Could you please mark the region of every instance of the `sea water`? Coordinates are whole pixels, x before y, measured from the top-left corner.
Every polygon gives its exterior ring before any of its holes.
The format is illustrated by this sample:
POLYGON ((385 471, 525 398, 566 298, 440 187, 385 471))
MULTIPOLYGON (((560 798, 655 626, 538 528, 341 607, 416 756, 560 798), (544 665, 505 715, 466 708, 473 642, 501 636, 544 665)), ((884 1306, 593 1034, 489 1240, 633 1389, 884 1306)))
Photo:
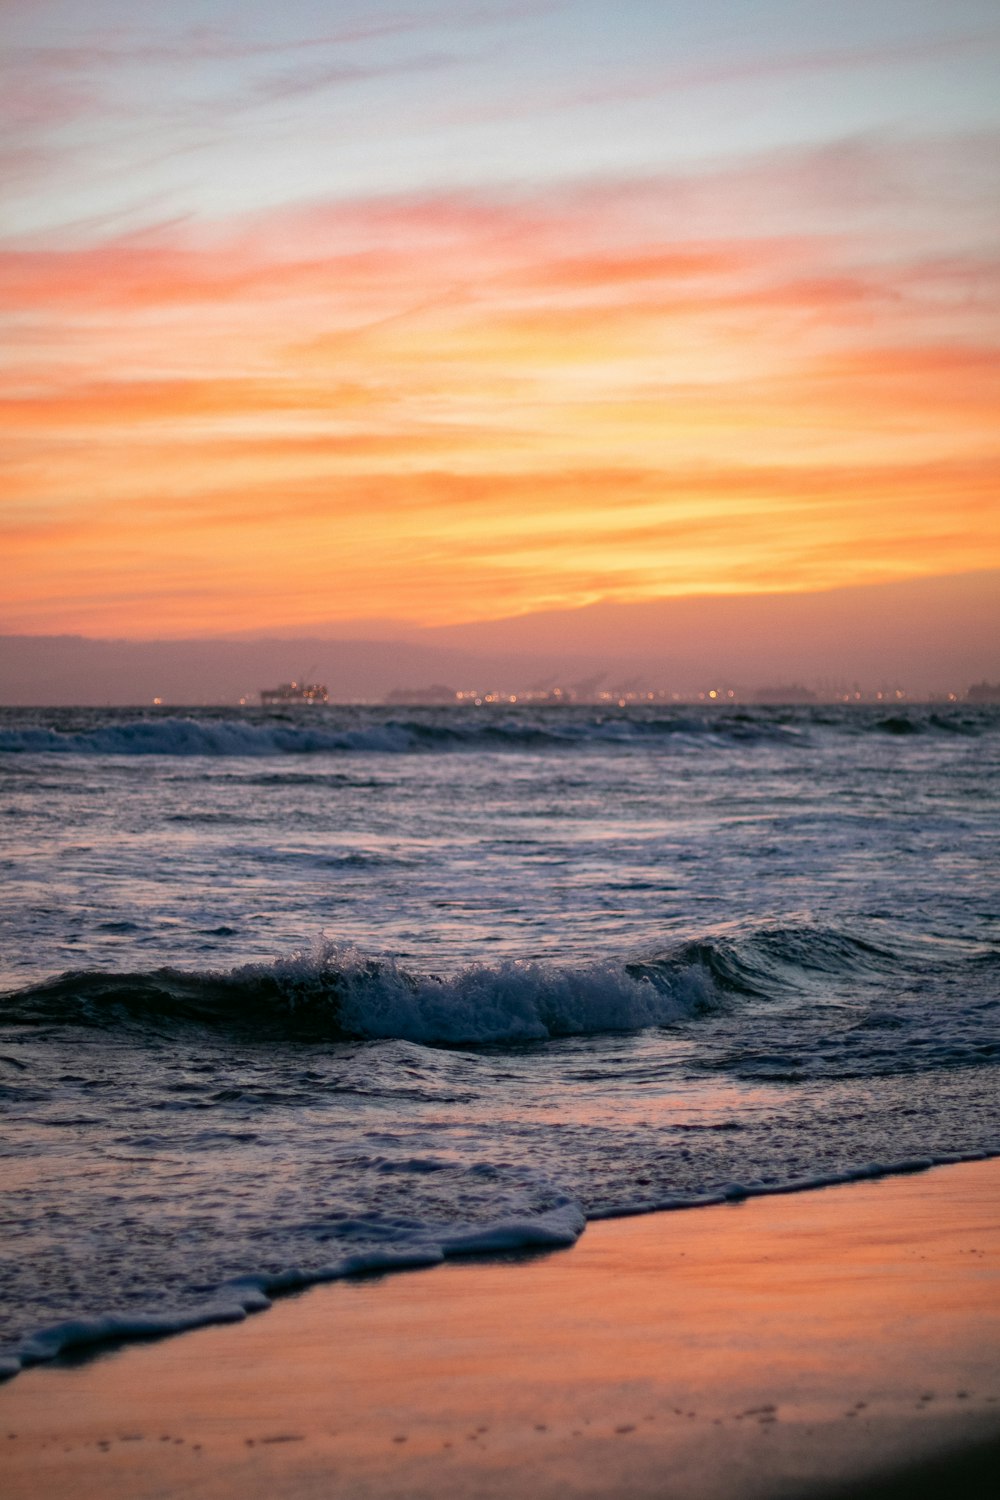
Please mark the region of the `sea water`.
POLYGON ((246 1316, 282 1290, 348 1274, 431 1263, 447 1255, 572 1244, 589 1219, 780 1192, 999 1151, 1000 975, 1000 711, 984 708, 612 709, 483 707, 479 709, 0 710, 0 868, 2 872, 0 1373, 90 1343, 246 1316))

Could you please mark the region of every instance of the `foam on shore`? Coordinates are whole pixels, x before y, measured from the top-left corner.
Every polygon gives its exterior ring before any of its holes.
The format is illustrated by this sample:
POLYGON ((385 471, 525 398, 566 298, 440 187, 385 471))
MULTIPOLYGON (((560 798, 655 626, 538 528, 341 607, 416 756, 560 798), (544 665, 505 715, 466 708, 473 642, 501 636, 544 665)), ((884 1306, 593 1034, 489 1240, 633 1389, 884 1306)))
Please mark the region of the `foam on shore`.
POLYGON ((773 1500, 777 1496, 962 1493, 974 1500, 991 1496, 1000 1426, 1000 1308, 995 1293, 1000 1254, 995 1208, 1000 1165, 984 1162, 933 1173, 684 1215, 599 1225, 570 1253, 512 1265, 486 1259, 377 1284, 333 1287, 279 1303, 270 1316, 73 1367, 32 1371, 3 1390, 5 1498, 47 1500, 72 1492, 86 1500, 151 1500, 162 1494, 195 1493, 216 1500, 267 1489, 296 1500, 330 1491, 431 1500, 443 1493, 501 1500, 522 1492, 543 1500, 628 1494, 634 1500, 659 1500, 665 1492, 715 1500, 773 1500))
POLYGON ((75 1352, 104 1345, 160 1338, 207 1326, 240 1322, 251 1314, 267 1310, 275 1297, 325 1283, 362 1276, 433 1267, 447 1260, 523 1251, 568 1248, 577 1242, 587 1223, 733 1204, 748 1199, 797 1194, 851 1183, 923 1172, 933 1167, 1000 1158, 1000 1145, 996 1151, 909 1158, 887 1163, 871 1163, 837 1173, 818 1174, 771 1185, 755 1181, 729 1183, 720 1193, 633 1201, 613 1210, 584 1214, 578 1202, 566 1197, 538 1215, 504 1219, 483 1226, 455 1226, 435 1240, 418 1230, 409 1244, 360 1251, 310 1271, 292 1267, 278 1273, 247 1274, 222 1285, 214 1298, 193 1309, 72 1318, 36 1331, 12 1353, 0 1358, 0 1381, 12 1378, 23 1369, 75 1352))

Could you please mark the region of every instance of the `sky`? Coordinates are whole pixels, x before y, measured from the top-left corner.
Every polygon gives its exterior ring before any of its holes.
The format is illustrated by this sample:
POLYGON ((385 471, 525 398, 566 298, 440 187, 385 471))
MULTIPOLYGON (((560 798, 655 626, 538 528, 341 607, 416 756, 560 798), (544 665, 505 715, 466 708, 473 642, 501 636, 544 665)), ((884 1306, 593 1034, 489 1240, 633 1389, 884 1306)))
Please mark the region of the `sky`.
POLYGON ((701 0, 368 0, 284 1, 0 0, 0 549, 0 631, 148 638, 344 626, 446 626, 608 601, 832 589, 965 573, 1000 566, 1000 90, 1000 13, 994 0, 701 0))

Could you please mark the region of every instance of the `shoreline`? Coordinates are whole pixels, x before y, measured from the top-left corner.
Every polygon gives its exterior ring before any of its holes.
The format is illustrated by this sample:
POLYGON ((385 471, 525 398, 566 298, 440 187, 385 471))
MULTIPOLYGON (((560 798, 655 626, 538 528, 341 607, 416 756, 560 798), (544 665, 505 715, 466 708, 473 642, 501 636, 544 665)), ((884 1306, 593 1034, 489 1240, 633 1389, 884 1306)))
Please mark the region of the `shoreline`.
POLYGON ((428 1272, 336 1281, 279 1299, 267 1317, 29 1368, 0 1388, 0 1435, 9 1500, 62 1495, 129 1498, 195 1494, 214 1500, 255 1493, 388 1497, 461 1496, 689 1496, 709 1500, 850 1494, 944 1493, 951 1475, 970 1498, 995 1481, 1000 1431, 1000 1158, 788 1194, 756 1196, 702 1209, 596 1221, 570 1250, 447 1261, 428 1272))
POLYGON ((958 1155, 927 1156, 851 1169, 828 1175, 795 1179, 774 1186, 733 1182, 724 1189, 692 1198, 678 1196, 659 1202, 634 1204, 577 1218, 566 1206, 532 1220, 504 1221, 478 1228, 460 1228, 437 1244, 415 1245, 411 1250, 360 1252, 337 1264, 311 1272, 295 1269, 274 1273, 248 1273, 219 1286, 213 1299, 190 1308, 132 1314, 87 1315, 45 1325, 26 1337, 8 1357, 0 1353, 0 1385, 39 1365, 83 1361, 136 1344, 141 1345, 205 1328, 233 1324, 272 1308, 275 1301, 323 1285, 433 1268, 447 1262, 534 1254, 573 1247, 591 1225, 746 1202, 750 1200, 810 1193, 831 1187, 924 1173, 932 1168, 986 1161, 1000 1161, 1000 1150, 958 1155))

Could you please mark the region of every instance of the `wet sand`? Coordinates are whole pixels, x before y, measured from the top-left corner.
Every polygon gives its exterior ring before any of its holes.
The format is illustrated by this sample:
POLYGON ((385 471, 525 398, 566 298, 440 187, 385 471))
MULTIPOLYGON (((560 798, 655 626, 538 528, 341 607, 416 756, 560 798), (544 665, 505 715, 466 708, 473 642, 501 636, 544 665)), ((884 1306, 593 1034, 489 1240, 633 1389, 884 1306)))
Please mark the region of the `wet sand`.
POLYGON ((729 1500, 801 1496, 994 1495, 1000 1459, 1000 1161, 711 1208, 593 1224, 574 1249, 541 1256, 452 1263, 430 1270, 314 1288, 242 1323, 106 1353, 75 1365, 32 1369, 0 1389, 0 1472, 6 1500, 171 1497, 393 1497, 609 1497, 729 1500))

